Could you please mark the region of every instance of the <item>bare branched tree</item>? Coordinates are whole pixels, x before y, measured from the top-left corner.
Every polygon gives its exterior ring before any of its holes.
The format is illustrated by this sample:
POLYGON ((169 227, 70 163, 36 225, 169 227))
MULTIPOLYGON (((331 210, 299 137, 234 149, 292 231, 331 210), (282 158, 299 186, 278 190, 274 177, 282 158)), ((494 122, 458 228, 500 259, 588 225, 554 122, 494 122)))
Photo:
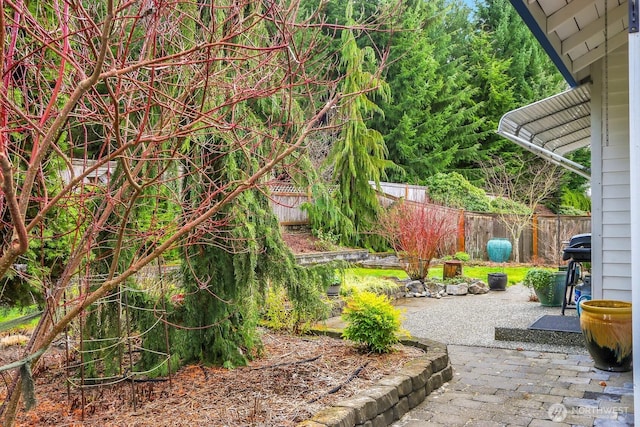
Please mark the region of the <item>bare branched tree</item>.
POLYGON ((563 172, 562 168, 535 157, 518 156, 516 160, 507 164, 504 159, 497 157, 482 165, 486 181, 486 188, 489 193, 496 197, 492 203, 496 209, 500 221, 505 227, 514 247, 514 262, 520 262, 519 242, 523 232, 531 223, 536 209, 558 189, 563 172))
POLYGON ((379 219, 379 233, 388 241, 402 261, 406 272, 412 280, 426 281, 432 260, 443 251, 456 233, 457 229, 457 210, 423 202, 419 203, 401 200, 384 211, 379 219))
MULTIPOLYGON (((47 308, 23 353, 26 359, 46 348, 83 310, 168 251, 195 243, 205 235, 211 244, 242 251, 242 242, 235 242, 226 231, 235 221, 225 207, 246 190, 263 189, 277 169, 295 170, 300 153, 315 133, 327 131, 324 119, 335 105, 352 94, 337 94, 339 79, 331 70, 334 63, 330 46, 322 33, 327 27, 318 13, 303 13, 297 0, 252 1, 248 0, 166 2, 157 0, 88 2, 75 0, 46 2, 0 1, 1 80, 0 87, 0 214, 4 243, 0 257, 0 278, 8 273, 36 239, 65 239, 68 251, 63 268, 52 281, 42 283, 47 308), (71 296, 61 311, 62 298, 75 274, 103 262, 107 274, 101 283, 71 296), (227 180, 216 179, 220 157, 233 155, 245 157, 253 167, 227 180), (185 202, 185 194, 203 187, 209 192, 194 205, 185 202), (143 206, 155 206, 142 225, 136 221, 135 212, 143 206), (48 220, 64 217, 63 231, 47 232, 48 220), (179 206, 172 223, 160 218, 171 214, 169 206, 179 206)), ((4 425, 11 426, 20 396, 20 380, 17 375, 3 406, 4 425)))

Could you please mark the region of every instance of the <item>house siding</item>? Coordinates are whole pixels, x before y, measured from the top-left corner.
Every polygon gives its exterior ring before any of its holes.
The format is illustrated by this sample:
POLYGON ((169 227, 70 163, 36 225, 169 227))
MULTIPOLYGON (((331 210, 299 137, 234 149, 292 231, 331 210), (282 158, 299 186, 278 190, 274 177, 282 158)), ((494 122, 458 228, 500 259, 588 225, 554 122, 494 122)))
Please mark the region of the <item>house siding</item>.
POLYGON ((608 73, 604 72, 605 60, 592 64, 592 73, 594 84, 592 95, 592 192, 593 211, 592 232, 592 272, 593 294, 595 298, 615 299, 627 301, 631 301, 631 248, 629 162, 628 64, 625 46, 608 55, 608 73), (609 80, 607 86, 602 83, 607 73, 609 80), (604 107, 608 107, 608 114, 604 114, 604 107), (606 89, 609 95, 604 96, 606 89))

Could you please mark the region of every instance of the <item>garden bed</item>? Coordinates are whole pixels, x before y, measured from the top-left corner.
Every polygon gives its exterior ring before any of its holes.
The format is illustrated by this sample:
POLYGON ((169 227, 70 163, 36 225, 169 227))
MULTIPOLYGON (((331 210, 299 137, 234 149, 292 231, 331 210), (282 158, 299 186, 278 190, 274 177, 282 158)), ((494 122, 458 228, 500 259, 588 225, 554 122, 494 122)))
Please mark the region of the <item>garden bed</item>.
MULTIPOLYGON (((126 381, 109 386, 85 388, 84 397, 79 389, 73 387, 67 395, 64 350, 55 346, 44 356, 44 366, 36 377, 37 408, 29 412, 20 411, 17 426, 49 425, 79 425, 84 416, 84 426, 120 426, 125 425, 148 426, 168 425, 177 426, 207 425, 226 426, 292 426, 310 417, 324 407, 358 394, 384 376, 398 371, 409 360, 425 354, 415 347, 396 346, 396 352, 381 355, 361 353, 351 344, 342 340, 323 336, 297 337, 265 331, 263 337, 265 356, 251 362, 250 366, 230 370, 199 365, 185 367, 171 377, 157 381, 131 383, 126 381), (133 390, 136 398, 134 409, 133 390)), ((12 362, 19 353, 19 347, 6 347, 0 354, 0 363, 12 362)))

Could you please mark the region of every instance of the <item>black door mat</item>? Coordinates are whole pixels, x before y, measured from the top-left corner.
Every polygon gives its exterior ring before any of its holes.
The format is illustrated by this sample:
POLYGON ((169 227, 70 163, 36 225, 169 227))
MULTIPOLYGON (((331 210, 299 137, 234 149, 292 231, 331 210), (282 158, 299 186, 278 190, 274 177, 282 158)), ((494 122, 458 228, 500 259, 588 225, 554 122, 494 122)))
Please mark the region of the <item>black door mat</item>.
POLYGON ((544 315, 537 320, 527 329, 537 330, 552 331, 576 333, 581 333, 579 318, 576 316, 548 315, 544 315))

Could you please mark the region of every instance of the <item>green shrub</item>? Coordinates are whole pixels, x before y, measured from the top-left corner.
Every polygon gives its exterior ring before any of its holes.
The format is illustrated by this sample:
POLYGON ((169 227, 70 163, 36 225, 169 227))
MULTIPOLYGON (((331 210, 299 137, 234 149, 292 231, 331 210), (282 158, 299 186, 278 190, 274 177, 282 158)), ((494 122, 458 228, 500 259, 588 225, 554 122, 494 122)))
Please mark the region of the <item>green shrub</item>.
POLYGON ((444 279, 432 280, 428 280, 430 281, 425 283, 427 283, 435 285, 440 284, 448 285, 449 284, 454 284, 469 283, 478 280, 465 276, 453 276, 455 277, 451 277, 444 279))
POLYGON ((398 269, 370 268, 363 268, 354 267, 345 269, 345 277, 347 281, 351 277, 357 278, 368 277, 376 277, 387 278, 394 277, 400 279, 405 279, 409 277, 404 270, 398 269))
POLYGON ((316 250, 323 251, 331 251, 337 249, 340 241, 340 234, 335 234, 331 231, 325 231, 322 229, 318 229, 316 230, 312 230, 312 234, 319 239, 315 244, 316 250))
POLYGON ((455 171, 450 173, 438 173, 428 179, 426 183, 428 187, 429 196, 432 201, 443 204, 450 207, 459 208, 471 211, 484 212, 490 211, 490 200, 483 189, 474 186, 463 176, 455 171))
POLYGON ((401 327, 401 311, 392 306, 388 297, 370 292, 362 292, 354 295, 347 300, 342 317, 348 324, 343 332, 343 338, 365 345, 367 350, 379 353, 386 353, 392 351, 392 346, 398 342, 397 334, 405 332, 401 327))
POLYGON ((538 297, 545 296, 549 300, 553 300, 556 289, 554 285, 555 281, 555 271, 549 269, 537 268, 533 268, 528 270, 523 281, 523 283, 531 289, 535 290, 538 297))
POLYGON ((262 315, 261 324, 271 329, 297 334, 303 334, 309 331, 314 323, 328 317, 330 307, 326 300, 316 307, 306 307, 292 303, 286 289, 282 287, 272 287, 268 289, 264 305, 264 310, 262 315))
POLYGON ((347 273, 341 287, 341 291, 340 292, 342 296, 347 296, 365 291, 380 294, 387 294, 395 292, 401 285, 400 285, 394 280, 381 277, 367 276, 355 276, 357 275, 347 273))
MULTIPOLYGON (((572 211, 571 208, 578 212, 583 212, 578 215, 583 215, 587 212, 591 211, 591 200, 589 196, 587 196, 583 190, 573 190, 565 188, 562 192, 561 197, 561 204, 560 208, 570 212, 572 211)), ((558 213, 566 214, 562 212, 558 213)), ((573 214, 571 213, 565 213, 568 214, 573 214)))
POLYGON ((276 330, 283 330, 291 332, 294 328, 294 318, 291 314, 292 310, 291 304, 287 298, 286 291, 283 287, 270 287, 267 292, 262 323, 271 329, 276 330))
POLYGON ((470 255, 465 252, 458 252, 452 257, 456 260, 457 260, 465 262, 470 260, 470 255))
POLYGON ((514 200, 503 198, 496 198, 491 201, 491 212, 500 213, 518 214, 527 215, 531 213, 531 208, 520 202, 514 200))
POLYGON ((532 289, 543 289, 549 286, 553 279, 553 272, 547 269, 533 268, 528 270, 524 277, 523 284, 528 287, 532 289))
POLYGON ((583 210, 578 209, 572 206, 568 206, 563 204, 559 206, 556 213, 560 215, 582 216, 588 215, 587 214, 587 212, 583 210))

